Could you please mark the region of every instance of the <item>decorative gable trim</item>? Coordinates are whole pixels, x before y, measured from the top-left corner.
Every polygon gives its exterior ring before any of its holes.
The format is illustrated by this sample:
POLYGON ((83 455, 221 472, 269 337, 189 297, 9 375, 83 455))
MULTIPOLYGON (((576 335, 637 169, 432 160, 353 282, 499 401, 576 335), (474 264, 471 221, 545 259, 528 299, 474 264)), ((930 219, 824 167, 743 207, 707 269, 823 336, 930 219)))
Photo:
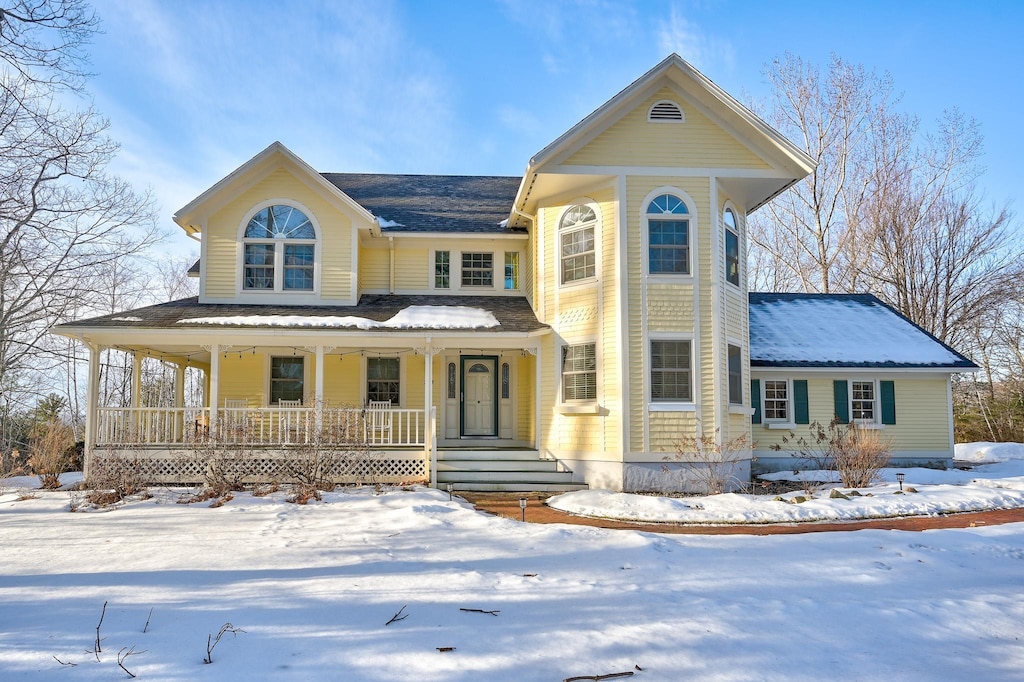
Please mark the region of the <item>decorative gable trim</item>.
POLYGON ((685 122, 685 117, 681 106, 676 102, 669 100, 660 100, 652 105, 648 112, 647 122, 658 123, 678 123, 685 122))

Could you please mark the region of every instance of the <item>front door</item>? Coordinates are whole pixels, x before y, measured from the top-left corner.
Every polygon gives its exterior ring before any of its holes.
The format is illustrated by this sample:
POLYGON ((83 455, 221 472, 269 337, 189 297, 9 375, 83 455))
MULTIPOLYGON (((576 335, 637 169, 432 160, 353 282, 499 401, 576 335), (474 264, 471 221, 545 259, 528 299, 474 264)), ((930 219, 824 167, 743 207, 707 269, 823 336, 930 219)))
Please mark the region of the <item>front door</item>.
POLYGON ((497 358, 492 356, 462 356, 462 436, 497 436, 497 405, 496 396, 497 384, 496 380, 497 358))

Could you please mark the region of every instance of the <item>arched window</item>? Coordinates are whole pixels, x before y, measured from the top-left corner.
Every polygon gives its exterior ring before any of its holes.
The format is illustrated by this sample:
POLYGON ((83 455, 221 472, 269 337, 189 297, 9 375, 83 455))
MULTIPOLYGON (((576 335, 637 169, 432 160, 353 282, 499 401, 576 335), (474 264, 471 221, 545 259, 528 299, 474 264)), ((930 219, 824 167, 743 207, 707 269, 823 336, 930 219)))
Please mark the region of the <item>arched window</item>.
POLYGON ((690 263, 690 248, 689 211, 685 203, 677 197, 670 194, 663 194, 654 198, 647 206, 646 215, 648 226, 648 254, 649 274, 664 274, 687 275, 691 274, 690 263))
POLYGON ((737 221, 735 214, 731 208, 725 208, 723 215, 723 222, 725 226, 725 243, 726 277, 728 282, 739 287, 740 280, 739 275, 739 231, 737 221))
POLYGON ((566 284, 595 277, 596 271, 595 232, 597 217, 593 209, 585 205, 574 205, 567 210, 559 223, 559 238, 561 283, 566 284))
POLYGON ((243 290, 289 291, 312 291, 314 287, 314 273, 316 250, 316 232, 309 218, 299 209, 286 205, 272 205, 257 211, 248 222, 243 237, 244 249, 243 290))

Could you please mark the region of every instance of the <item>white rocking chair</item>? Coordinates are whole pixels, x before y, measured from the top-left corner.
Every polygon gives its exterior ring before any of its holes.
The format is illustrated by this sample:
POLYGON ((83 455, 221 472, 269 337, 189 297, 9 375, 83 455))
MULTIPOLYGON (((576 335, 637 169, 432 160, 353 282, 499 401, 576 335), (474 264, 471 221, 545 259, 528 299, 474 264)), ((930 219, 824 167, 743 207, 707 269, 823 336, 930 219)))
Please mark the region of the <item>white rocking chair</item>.
POLYGON ((391 400, 375 401, 371 400, 368 404, 366 419, 367 419, 368 439, 371 444, 390 444, 392 440, 392 425, 391 400))

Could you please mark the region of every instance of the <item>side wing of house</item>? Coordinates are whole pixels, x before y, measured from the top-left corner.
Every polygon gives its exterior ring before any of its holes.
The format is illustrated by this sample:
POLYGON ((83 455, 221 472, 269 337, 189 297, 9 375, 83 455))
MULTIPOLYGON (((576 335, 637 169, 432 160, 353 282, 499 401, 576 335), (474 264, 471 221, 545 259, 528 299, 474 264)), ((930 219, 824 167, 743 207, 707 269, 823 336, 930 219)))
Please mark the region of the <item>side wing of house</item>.
MULTIPOLYGON (((811 161, 674 54, 546 148, 531 161, 516 200, 512 223, 533 227, 527 249, 537 279, 531 300, 540 319, 556 330, 546 350, 551 374, 543 376, 540 426, 544 447, 596 479, 631 491, 662 485, 666 458, 675 460, 680 443, 705 435, 730 440, 749 436, 751 404, 748 388, 747 272, 744 261, 746 215, 811 170, 811 161), (577 391, 581 367, 592 367, 593 386, 577 391)), ((680 458, 683 470, 693 459, 685 449, 680 458)), ((679 485, 686 488, 685 471, 679 485)))
POLYGON ((752 364, 750 387, 754 410, 751 420, 757 472, 804 468, 809 464, 800 457, 801 451, 818 452, 822 449, 811 434, 812 425, 853 424, 859 429, 874 431, 890 449, 894 465, 950 466, 954 454, 951 373, 977 370, 975 365, 870 295, 750 294, 752 364))

